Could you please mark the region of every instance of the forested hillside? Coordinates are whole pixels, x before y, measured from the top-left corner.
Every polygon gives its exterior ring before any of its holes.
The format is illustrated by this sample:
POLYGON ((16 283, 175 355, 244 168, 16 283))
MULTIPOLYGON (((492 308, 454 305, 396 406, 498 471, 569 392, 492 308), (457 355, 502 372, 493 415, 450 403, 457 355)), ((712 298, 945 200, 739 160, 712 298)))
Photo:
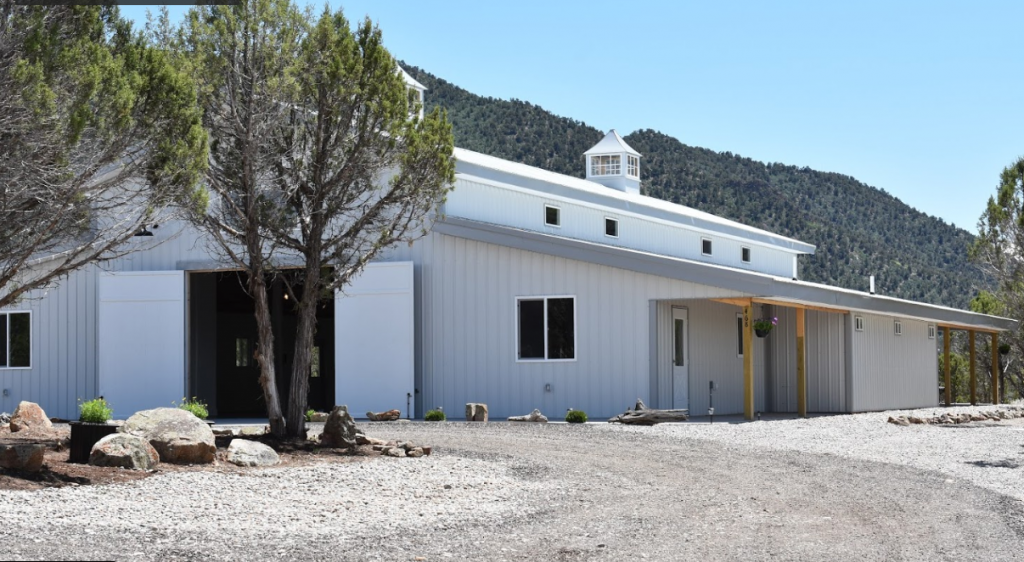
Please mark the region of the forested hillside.
MULTIPOLYGON (((652 130, 641 130, 623 138, 643 155, 641 176, 643 192, 817 245, 817 255, 800 257, 800 278, 860 290, 868 290, 868 275, 876 275, 877 293, 963 308, 982 285, 977 271, 967 261, 967 248, 973 237, 967 232, 914 209, 885 192, 862 183, 849 176, 774 163, 767 164, 732 154, 685 145, 676 139, 652 130)), ((531 103, 480 97, 414 67, 405 68, 429 89, 425 100, 429 108, 438 105, 447 108, 454 129, 457 146, 575 176, 584 177, 584 152, 603 137, 603 132, 573 119, 556 116, 531 103)))

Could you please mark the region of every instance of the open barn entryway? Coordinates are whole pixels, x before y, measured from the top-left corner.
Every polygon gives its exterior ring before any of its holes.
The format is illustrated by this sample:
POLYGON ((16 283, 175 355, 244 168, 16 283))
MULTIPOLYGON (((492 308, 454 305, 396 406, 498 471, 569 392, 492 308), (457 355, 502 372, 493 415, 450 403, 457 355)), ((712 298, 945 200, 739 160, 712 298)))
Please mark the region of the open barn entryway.
MULTIPOLYGON (((222 418, 266 417, 266 406, 259 382, 259 365, 255 358, 257 327, 254 315, 254 302, 248 291, 244 274, 233 271, 189 273, 189 386, 192 394, 209 405, 211 416, 222 418)), ((317 311, 317 328, 312 367, 309 374, 309 407, 319 411, 328 410, 334 405, 334 320, 335 310, 333 299, 324 299, 317 311)), ((270 284, 268 291, 275 344, 275 368, 278 388, 283 405, 287 403, 294 351, 297 314, 293 306, 295 299, 289 295, 282 279, 278 278, 270 284)))

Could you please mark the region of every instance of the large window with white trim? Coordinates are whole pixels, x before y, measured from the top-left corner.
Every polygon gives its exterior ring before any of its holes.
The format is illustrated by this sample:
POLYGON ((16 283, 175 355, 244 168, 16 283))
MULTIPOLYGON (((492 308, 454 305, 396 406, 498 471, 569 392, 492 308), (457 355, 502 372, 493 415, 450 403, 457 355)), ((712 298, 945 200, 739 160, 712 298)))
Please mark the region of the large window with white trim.
POLYGON ((552 297, 517 297, 517 351, 519 360, 574 360, 576 343, 575 320, 575 296, 556 296, 552 297))
POLYGON ((627 175, 631 177, 639 178, 639 158, 635 156, 627 156, 627 175))
POLYGON ((621 155, 596 155, 591 157, 591 176, 621 175, 621 155))
POLYGON ((31 313, 27 312, 12 312, 0 313, 0 368, 31 368, 31 313))

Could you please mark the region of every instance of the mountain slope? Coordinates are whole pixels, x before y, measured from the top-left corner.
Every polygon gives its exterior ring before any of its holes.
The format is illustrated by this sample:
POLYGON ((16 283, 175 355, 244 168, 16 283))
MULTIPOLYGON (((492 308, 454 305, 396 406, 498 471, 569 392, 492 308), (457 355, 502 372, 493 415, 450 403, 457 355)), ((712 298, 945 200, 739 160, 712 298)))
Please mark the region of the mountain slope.
MULTIPOLYGON (((801 279, 866 291, 869 275, 875 275, 878 293, 963 309, 978 289, 987 286, 965 257, 973 235, 914 209, 889 194, 844 175, 779 164, 766 164, 726 152, 722 153, 683 144, 676 139, 652 130, 639 130, 624 139, 643 155, 641 174, 644 193, 815 244, 817 255, 800 257, 801 279)), ((602 138, 603 132, 573 119, 556 116, 533 104, 478 96, 412 66, 404 67, 428 89, 426 100, 428 110, 434 106, 447 108, 457 146, 573 176, 584 177, 583 153, 602 138)))

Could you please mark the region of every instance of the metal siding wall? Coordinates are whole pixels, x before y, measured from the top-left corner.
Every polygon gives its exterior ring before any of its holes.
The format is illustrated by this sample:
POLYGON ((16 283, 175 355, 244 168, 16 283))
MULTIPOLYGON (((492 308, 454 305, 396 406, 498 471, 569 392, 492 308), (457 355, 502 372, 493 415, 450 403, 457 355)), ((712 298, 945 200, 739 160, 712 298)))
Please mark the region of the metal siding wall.
POLYGON ((770 354, 771 358, 769 378, 770 407, 772 412, 797 412, 796 341, 796 311, 788 307, 772 307, 772 314, 779 318, 779 323, 767 339, 771 350, 770 354))
MULTIPOLYGON (((736 318, 742 309, 732 305, 705 300, 680 300, 658 303, 659 317, 659 386, 663 408, 672 404, 672 333, 671 310, 673 306, 686 307, 689 312, 689 342, 690 360, 689 383, 690 410, 693 415, 700 416, 706 415, 709 404, 709 381, 715 380, 717 387, 714 398, 716 415, 738 414, 743 412, 743 358, 737 355, 738 348, 736 318)), ((755 410, 766 411, 766 339, 758 338, 754 340, 755 362, 755 410)), ((754 317, 761 315, 760 308, 755 304, 754 317)))
POLYGON ((846 412, 846 374, 845 357, 846 353, 845 322, 844 314, 806 310, 807 348, 807 406, 809 412, 846 412))
POLYGON ((792 277, 795 255, 783 251, 655 221, 542 196, 459 179, 453 192, 449 194, 445 206, 445 215, 466 218, 488 223, 504 225, 571 238, 717 264, 787 277, 792 277), (554 205, 560 209, 561 227, 544 225, 544 204, 554 205), (619 236, 616 238, 605 236, 605 217, 618 219, 619 236), (702 256, 701 251, 701 236, 713 239, 713 256, 702 256), (744 245, 751 248, 751 264, 741 262, 741 249, 744 245))
MULTIPOLYGON (((591 417, 600 418, 620 413, 639 397, 651 404, 650 334, 650 300, 739 296, 735 292, 437 234, 432 234, 415 244, 415 252, 421 264, 420 328, 425 333, 421 361, 423 408, 443 407, 454 418, 462 417, 465 402, 486 402, 494 419, 526 413, 537 407, 554 419, 560 419, 568 407, 584 409, 591 417), (576 299, 577 361, 566 362, 516 362, 516 296, 574 295, 576 299), (552 384, 552 392, 545 392, 545 384, 552 384)), ((663 396, 667 386, 659 384, 663 396)))
POLYGON ((864 331, 851 333, 852 353, 851 393, 852 397, 851 410, 856 412, 937 406, 939 402, 938 389, 936 340, 927 338, 927 322, 902 319, 903 335, 894 336, 894 318, 867 314, 854 314, 864 318, 864 331))
MULTIPOLYGON (((154 239, 131 242, 139 245, 152 242, 161 242, 157 245, 99 266, 90 266, 71 274, 51 289, 34 291, 19 305, 8 307, 4 310, 32 310, 32 369, 0 369, 0 389, 10 390, 6 398, 0 392, 0 411, 12 412, 21 400, 39 403, 50 417, 78 419, 78 399, 86 400, 95 397, 97 390, 97 275, 99 271, 151 271, 180 269, 181 262, 211 261, 206 244, 199 242, 198 232, 179 223, 167 223, 154 230, 154 239)), ((169 397, 169 401, 181 397, 169 397)))

